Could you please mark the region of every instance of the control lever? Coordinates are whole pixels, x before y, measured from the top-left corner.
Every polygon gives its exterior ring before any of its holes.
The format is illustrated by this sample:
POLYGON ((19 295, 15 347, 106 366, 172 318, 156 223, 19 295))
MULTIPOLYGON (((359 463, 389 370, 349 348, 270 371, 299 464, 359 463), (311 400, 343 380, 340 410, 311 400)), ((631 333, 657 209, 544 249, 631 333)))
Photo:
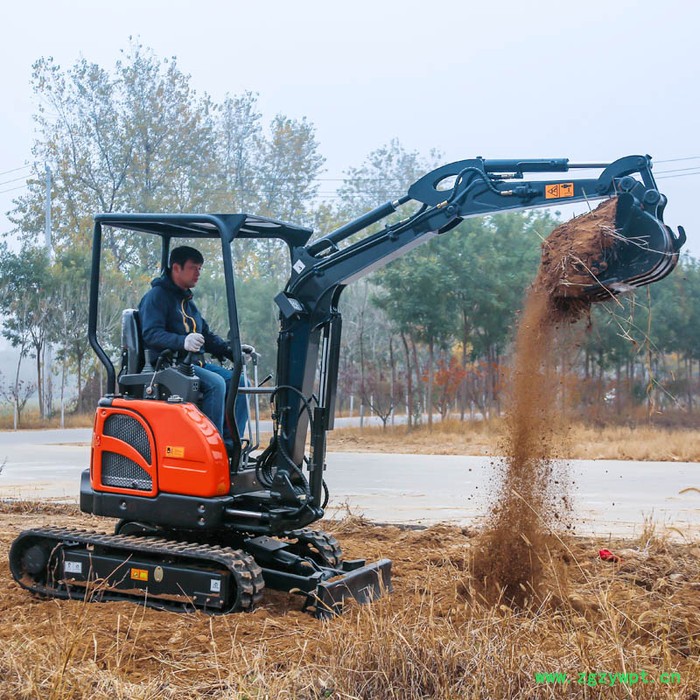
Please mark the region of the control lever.
POLYGON ((160 370, 165 362, 169 362, 172 360, 173 352, 171 349, 165 349, 158 355, 151 380, 149 384, 144 390, 145 398, 157 398, 154 394, 154 390, 153 388, 157 374, 160 370))
POLYGON ((178 371, 182 374, 186 376, 194 376, 195 374, 193 366, 193 352, 187 352, 185 356, 179 363, 177 367, 178 371))
POLYGON ((166 361, 171 362, 173 355, 173 351, 170 349, 164 349, 160 354, 157 359, 155 367, 153 372, 158 372, 166 361))

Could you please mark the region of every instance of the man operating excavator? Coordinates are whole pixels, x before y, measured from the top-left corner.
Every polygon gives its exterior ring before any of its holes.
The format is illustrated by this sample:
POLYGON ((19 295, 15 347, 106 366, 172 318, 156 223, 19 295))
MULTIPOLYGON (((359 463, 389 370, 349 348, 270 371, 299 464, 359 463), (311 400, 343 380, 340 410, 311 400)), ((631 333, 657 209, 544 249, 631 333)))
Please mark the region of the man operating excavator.
MULTIPOLYGON (((171 251, 169 259, 169 269, 151 282, 151 288, 140 301, 139 308, 143 338, 150 363, 154 366, 160 352, 171 350, 182 359, 188 353, 192 353, 194 373, 198 376, 202 393, 201 410, 213 423, 222 436, 227 447, 232 448, 232 437, 224 419, 224 408, 227 389, 231 379, 231 371, 220 365, 204 361, 203 353, 207 352, 216 357, 232 359, 229 343, 212 331, 194 303, 192 290, 197 285, 204 262, 203 256, 199 250, 189 246, 178 246, 171 251)), ((247 408, 245 397, 239 395, 236 402, 235 419, 240 435, 243 431, 247 420, 247 408)), ((251 346, 244 346, 244 351, 251 346)))

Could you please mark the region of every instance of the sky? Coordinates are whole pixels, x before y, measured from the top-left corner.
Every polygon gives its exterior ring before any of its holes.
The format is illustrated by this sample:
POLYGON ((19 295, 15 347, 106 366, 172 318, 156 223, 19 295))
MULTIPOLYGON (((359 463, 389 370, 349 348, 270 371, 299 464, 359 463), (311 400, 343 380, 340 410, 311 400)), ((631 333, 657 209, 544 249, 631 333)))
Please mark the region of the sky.
POLYGON ((401 0, 306 1, 134 0, 106 3, 89 0, 37 0, 4 4, 0 54, 0 90, 5 102, 0 114, 0 234, 11 227, 4 215, 24 186, 34 135, 33 115, 39 105, 30 84, 32 62, 51 55, 65 69, 81 57, 111 69, 132 35, 161 57, 175 56, 197 91, 217 100, 249 90, 259 94, 259 105, 267 122, 277 113, 313 122, 326 164, 320 191, 330 193, 347 168, 358 166, 370 152, 396 138, 409 150, 442 152, 444 163, 479 156, 490 158, 568 158, 573 162, 608 162, 629 154, 652 154, 660 190, 669 197, 665 218, 670 226, 685 225, 689 237, 688 250, 700 257, 700 215, 694 206, 700 181, 698 30, 700 26, 700 5, 691 0, 550 2, 444 0, 436 3, 401 0))

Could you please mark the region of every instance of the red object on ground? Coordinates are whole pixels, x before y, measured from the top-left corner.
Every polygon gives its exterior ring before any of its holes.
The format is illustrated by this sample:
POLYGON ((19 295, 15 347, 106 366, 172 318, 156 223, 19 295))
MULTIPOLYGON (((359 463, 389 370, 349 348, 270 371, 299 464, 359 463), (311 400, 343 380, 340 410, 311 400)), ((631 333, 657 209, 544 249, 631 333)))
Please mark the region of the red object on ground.
POLYGON ((614 554, 608 549, 600 549, 599 554, 600 558, 605 561, 618 562, 620 558, 614 554))

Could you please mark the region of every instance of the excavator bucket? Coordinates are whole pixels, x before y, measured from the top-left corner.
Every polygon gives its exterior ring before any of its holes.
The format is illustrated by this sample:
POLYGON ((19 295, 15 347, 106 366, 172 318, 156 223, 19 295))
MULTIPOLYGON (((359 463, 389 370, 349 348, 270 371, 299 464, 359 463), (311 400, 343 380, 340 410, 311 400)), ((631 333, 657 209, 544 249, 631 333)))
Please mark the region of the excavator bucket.
POLYGON ((554 230, 543 244, 540 279, 553 298, 566 303, 602 301, 662 279, 672 271, 678 262, 679 251, 686 238, 681 226, 677 235, 661 220, 661 212, 665 199, 656 193, 660 199, 656 202, 643 206, 632 193, 627 192, 605 201, 594 211, 575 218, 554 230))
POLYGON ((607 291, 622 292, 658 281, 668 275, 678 263, 679 251, 685 240, 685 232, 680 227, 678 236, 650 211, 644 210, 630 193, 624 193, 617 198, 615 223, 616 239, 604 258, 608 266, 599 282, 588 294, 594 297, 609 295, 607 291))

